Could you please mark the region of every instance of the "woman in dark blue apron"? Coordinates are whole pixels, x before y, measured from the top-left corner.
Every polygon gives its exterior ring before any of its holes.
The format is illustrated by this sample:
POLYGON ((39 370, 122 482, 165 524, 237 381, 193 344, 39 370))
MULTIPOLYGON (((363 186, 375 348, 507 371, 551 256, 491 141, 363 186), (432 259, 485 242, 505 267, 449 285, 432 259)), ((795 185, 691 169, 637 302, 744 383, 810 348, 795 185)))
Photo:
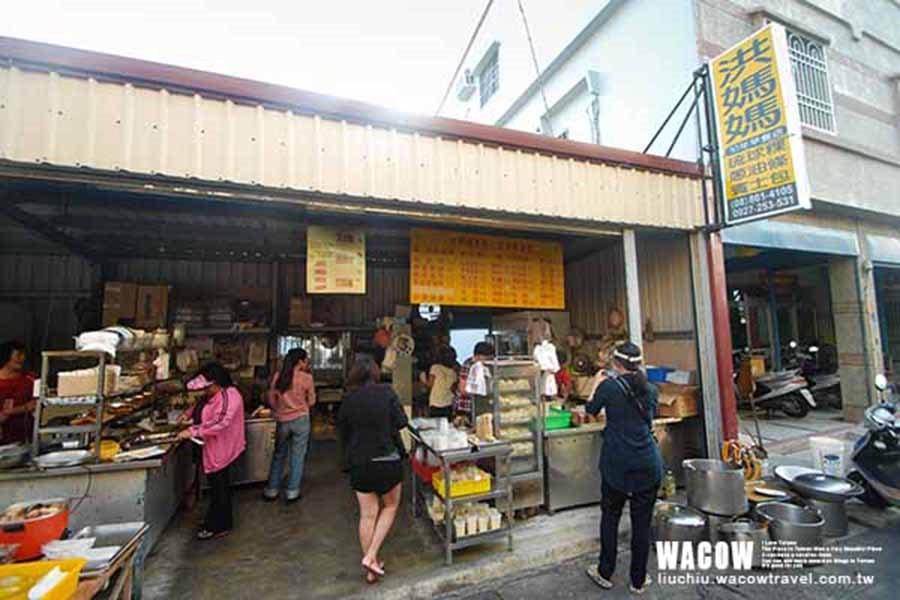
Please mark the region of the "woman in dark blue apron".
POLYGON ((617 347, 613 355, 613 369, 599 385, 585 410, 594 416, 605 408, 606 422, 600 467, 602 478, 601 550, 598 563, 588 568, 588 574, 595 583, 606 590, 614 586, 611 579, 616 565, 618 527, 625 501, 630 502, 631 533, 631 557, 630 580, 632 593, 642 593, 650 583, 647 571, 650 543, 650 528, 654 504, 662 476, 662 460, 652 432, 652 423, 658 403, 658 389, 648 382, 641 368, 643 361, 640 347, 629 342, 617 347))

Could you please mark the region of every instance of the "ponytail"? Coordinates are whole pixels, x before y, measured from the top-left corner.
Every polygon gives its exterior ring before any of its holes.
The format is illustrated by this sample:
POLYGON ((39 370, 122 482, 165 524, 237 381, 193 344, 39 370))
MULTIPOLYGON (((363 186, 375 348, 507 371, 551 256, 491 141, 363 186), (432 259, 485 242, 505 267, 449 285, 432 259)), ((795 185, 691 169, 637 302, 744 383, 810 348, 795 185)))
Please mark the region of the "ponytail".
POLYGON ((633 391, 636 396, 644 396, 650 389, 648 380, 642 369, 643 357, 640 347, 630 342, 626 342, 616 347, 613 353, 613 357, 616 362, 627 373, 623 376, 627 379, 633 391))

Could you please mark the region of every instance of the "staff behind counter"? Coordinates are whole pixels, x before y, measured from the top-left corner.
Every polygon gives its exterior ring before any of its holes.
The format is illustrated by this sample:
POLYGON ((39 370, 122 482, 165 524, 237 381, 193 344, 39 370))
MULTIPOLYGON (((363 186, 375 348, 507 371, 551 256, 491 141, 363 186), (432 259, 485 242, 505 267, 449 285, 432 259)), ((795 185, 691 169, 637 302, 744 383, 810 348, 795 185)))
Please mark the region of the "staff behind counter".
POLYGON ((16 341, 8 341, 0 345, 0 393, 0 444, 25 443, 30 439, 33 428, 33 412, 36 405, 33 397, 34 375, 25 371, 26 351, 24 344, 16 341))

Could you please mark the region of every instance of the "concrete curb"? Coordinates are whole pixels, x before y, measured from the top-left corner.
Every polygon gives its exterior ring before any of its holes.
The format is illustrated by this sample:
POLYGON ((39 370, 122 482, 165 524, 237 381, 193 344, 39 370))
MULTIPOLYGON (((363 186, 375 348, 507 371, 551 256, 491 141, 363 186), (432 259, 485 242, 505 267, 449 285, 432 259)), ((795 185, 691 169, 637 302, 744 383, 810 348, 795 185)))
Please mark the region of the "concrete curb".
POLYGON ((471 565, 461 565, 465 568, 436 574, 420 581, 410 581, 397 588, 355 596, 352 598, 377 598, 381 600, 416 600, 430 598, 462 588, 505 577, 517 572, 523 572, 560 563, 597 550, 599 546, 599 539, 591 540, 584 539, 571 543, 555 545, 541 551, 533 551, 523 556, 508 552, 499 554, 493 559, 486 559, 471 565))
MULTIPOLYGON (((599 506, 590 510, 554 516, 545 515, 532 522, 520 525, 514 532, 514 551, 507 551, 502 546, 483 557, 467 561, 463 557, 451 567, 437 566, 429 573, 399 581, 395 585, 387 579, 375 589, 350 597, 355 599, 404 600, 419 600, 453 592, 468 587, 550 566, 598 552, 599 548, 599 506)), ((630 544, 630 524, 627 509, 623 515, 618 543, 630 544)))

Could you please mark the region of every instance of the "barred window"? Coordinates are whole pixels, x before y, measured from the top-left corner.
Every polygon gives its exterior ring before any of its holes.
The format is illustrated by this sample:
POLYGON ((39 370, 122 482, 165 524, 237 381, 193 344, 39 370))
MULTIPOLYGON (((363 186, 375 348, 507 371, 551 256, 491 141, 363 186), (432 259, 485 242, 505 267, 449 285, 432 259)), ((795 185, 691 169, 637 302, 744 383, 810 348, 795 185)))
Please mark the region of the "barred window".
POLYGON ((787 38, 793 74, 797 95, 801 123, 830 133, 835 131, 835 126, 831 87, 828 73, 825 50, 822 44, 789 30, 787 30, 787 38))
POLYGON ((494 51, 492 55, 480 70, 478 74, 479 82, 480 106, 484 107, 488 101, 496 92, 499 86, 499 69, 498 52, 494 51))

